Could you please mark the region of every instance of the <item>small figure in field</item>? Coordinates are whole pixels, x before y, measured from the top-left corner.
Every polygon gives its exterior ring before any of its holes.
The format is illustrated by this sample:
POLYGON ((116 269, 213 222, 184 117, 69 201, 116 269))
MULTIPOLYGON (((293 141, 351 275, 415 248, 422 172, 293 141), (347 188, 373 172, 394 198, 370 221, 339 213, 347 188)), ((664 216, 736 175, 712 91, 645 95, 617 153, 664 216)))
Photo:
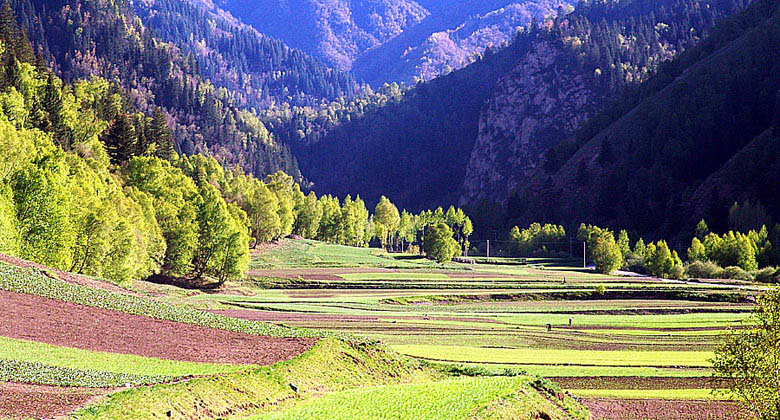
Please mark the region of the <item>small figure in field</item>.
POLYGON ((428 320, 430 319, 428 315, 429 314, 424 314, 423 316, 423 320, 428 320))
POLYGON ((563 282, 561 283, 566 284, 566 278, 564 275, 563 280, 563 282))
POLYGON ((553 331, 552 330, 552 325, 549 323, 546 324, 547 330, 549 332, 553 331))
POLYGON ((573 317, 570 317, 569 320, 569 327, 572 327, 573 321, 573 317))

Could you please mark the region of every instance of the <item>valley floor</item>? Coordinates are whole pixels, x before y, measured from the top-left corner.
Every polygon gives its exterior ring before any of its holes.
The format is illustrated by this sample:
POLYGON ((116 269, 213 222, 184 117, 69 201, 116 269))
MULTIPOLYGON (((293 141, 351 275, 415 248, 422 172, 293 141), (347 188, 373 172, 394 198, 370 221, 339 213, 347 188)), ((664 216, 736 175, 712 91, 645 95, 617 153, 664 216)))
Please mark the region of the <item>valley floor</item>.
POLYGON ((740 413, 735 403, 716 391, 729 384, 711 380, 713 351, 723 330, 743 325, 760 285, 707 282, 671 283, 647 277, 602 276, 563 260, 477 259, 477 264, 436 264, 417 256, 389 254, 379 250, 342 247, 309 241, 287 240, 254 253, 249 278, 206 293, 139 281, 127 288, 88 277, 76 276, 5 257, 0 264, 0 405, 0 418, 50 418, 66 414, 79 419, 209 418, 254 419, 388 419, 392 418, 501 419, 511 418, 672 420, 737 419, 740 413))
POLYGON ((552 379, 591 409, 594 418, 615 419, 685 419, 736 418, 739 414, 735 403, 712 390, 726 387, 724 382, 713 382, 710 360, 721 333, 729 327, 739 327, 751 309, 752 295, 761 286, 702 282, 672 283, 645 277, 602 276, 560 260, 531 260, 522 266, 505 259, 471 265, 452 264, 445 267, 432 267, 429 261, 411 256, 392 255, 375 250, 359 250, 309 242, 289 241, 254 254, 252 281, 232 285, 219 293, 180 297, 181 301, 229 316, 299 327, 344 332, 380 340, 399 353, 434 363, 452 363, 495 370, 515 369, 552 379))

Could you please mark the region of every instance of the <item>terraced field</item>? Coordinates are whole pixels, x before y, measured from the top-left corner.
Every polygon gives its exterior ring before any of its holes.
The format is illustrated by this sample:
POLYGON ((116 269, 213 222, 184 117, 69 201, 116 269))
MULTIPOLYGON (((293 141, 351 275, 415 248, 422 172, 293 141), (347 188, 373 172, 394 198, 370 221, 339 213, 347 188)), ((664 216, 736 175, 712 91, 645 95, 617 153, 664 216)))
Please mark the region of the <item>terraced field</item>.
POLYGON ((561 382, 568 391, 591 408, 595 418, 624 419, 687 418, 736 418, 734 405, 711 392, 725 384, 710 381, 712 352, 724 328, 739 327, 752 307, 753 295, 761 290, 760 286, 747 284, 676 282, 633 276, 602 276, 559 260, 530 260, 521 265, 505 260, 499 264, 483 263, 473 265, 451 264, 439 268, 417 257, 291 240, 276 248, 267 249, 253 256, 253 280, 229 286, 223 293, 182 297, 182 301, 222 315, 299 327, 351 333, 380 340, 398 352, 426 361, 496 369, 519 369, 561 382), (341 251, 349 257, 339 260, 341 251))
POLYGON ((472 369, 467 371, 438 366, 390 352, 376 341, 338 332, 286 326, 265 322, 261 317, 235 317, 231 315, 261 314, 265 312, 241 309, 237 311, 201 310, 210 307, 232 307, 231 300, 262 290, 254 283, 234 285, 211 295, 152 284, 137 284, 132 288, 49 269, 0 255, 0 378, 0 419, 54 418, 63 416, 91 420, 288 418, 388 419, 393 418, 453 418, 486 419, 533 418, 587 420, 587 410, 552 384, 513 370, 472 369))

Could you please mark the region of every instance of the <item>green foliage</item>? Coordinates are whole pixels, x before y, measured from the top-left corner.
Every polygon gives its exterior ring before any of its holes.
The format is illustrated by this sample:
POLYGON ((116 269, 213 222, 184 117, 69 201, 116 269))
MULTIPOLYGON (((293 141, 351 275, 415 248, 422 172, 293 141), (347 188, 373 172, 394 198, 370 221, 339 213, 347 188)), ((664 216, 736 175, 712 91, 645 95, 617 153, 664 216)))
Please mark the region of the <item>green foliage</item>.
POLYGON ((596 271, 600 273, 609 274, 620 268, 623 265, 624 259, 619 246, 614 240, 614 236, 610 233, 609 235, 599 236, 594 240, 590 250, 591 256, 596 267, 596 271))
POLYGON ((669 278, 679 278, 683 275, 682 262, 676 251, 671 251, 666 242, 662 240, 654 244, 649 244, 647 248, 645 262, 645 267, 651 275, 658 277, 669 278))
POLYGON ((694 237, 690 246, 687 251, 687 256, 689 261, 705 261, 707 257, 706 253, 706 249, 699 239, 698 237, 694 237))
POLYGON ((198 199, 198 192, 192 179, 186 176, 183 172, 166 161, 151 157, 134 157, 129 161, 126 171, 127 185, 149 195, 152 199, 155 216, 166 242, 165 254, 161 263, 162 273, 169 276, 182 277, 191 273, 193 260, 198 244, 198 228, 196 203, 198 199))
POLYGON ((752 315, 746 322, 744 329, 731 330, 724 338, 723 342, 717 350, 713 362, 718 377, 729 378, 729 394, 737 398, 748 413, 756 413, 761 420, 771 420, 780 418, 780 377, 777 373, 780 369, 780 348, 777 344, 780 339, 780 290, 774 289, 760 297, 752 315))
POLYGON ((46 167, 28 166, 14 174, 11 180, 20 237, 19 256, 31 260, 60 269, 69 269, 72 262, 72 245, 74 237, 74 229, 68 217, 68 209, 69 199, 66 187, 67 179, 61 164, 52 168, 46 167))
POLYGON ((192 262, 194 278, 200 280, 205 274, 217 278, 220 284, 230 279, 240 278, 248 270, 249 258, 249 240, 247 228, 243 221, 247 217, 241 210, 231 203, 232 213, 217 189, 213 185, 204 182, 198 186, 199 194, 197 203, 196 218, 198 225, 198 242, 192 262))
POLYGON ((757 256, 759 252, 760 240, 758 233, 754 231, 744 234, 740 232, 730 231, 722 236, 711 233, 705 237, 704 244, 707 258, 717 262, 721 267, 732 266, 738 266, 747 271, 757 270, 758 266, 757 256))
POLYGON ((644 259, 646 255, 646 246, 642 238, 638 238, 640 239, 635 243, 633 253, 638 256, 642 259, 644 259))
POLYGON ((728 221, 730 228, 739 231, 757 230, 764 226, 771 225, 771 218, 766 208, 759 203, 753 203, 750 201, 746 201, 741 205, 735 202, 729 210, 728 221))
POLYGON ((390 245, 391 239, 395 234, 398 228, 400 221, 400 214, 395 205, 390 202, 385 196, 382 196, 376 206, 374 214, 374 221, 375 235, 380 241, 383 247, 387 247, 390 245))
POLYGON ((631 254, 630 241, 628 234, 626 230, 621 230, 618 235, 617 241, 616 242, 624 258, 628 257, 631 254))
POLYGON ((460 248, 457 242, 453 237, 452 231, 447 224, 443 222, 429 225, 426 229, 423 241, 423 250, 428 258, 436 260, 440 263, 448 262, 459 253, 460 248))
POLYGON ((516 225, 510 232, 510 239, 519 254, 524 256, 540 254, 545 254, 549 251, 563 251, 568 245, 566 241, 566 233, 563 226, 548 224, 542 225, 538 223, 532 223, 528 228, 520 230, 516 225))
POLYGON ((721 278, 723 271, 723 269, 715 263, 710 261, 694 260, 688 262, 685 266, 685 275, 687 278, 706 279, 710 279, 721 278))
POLYGON ((699 239, 700 241, 704 239, 709 232, 709 228, 705 220, 703 219, 701 220, 700 220, 695 229, 695 237, 699 239))
POLYGON ((296 208, 295 210, 297 215, 293 232, 307 239, 312 239, 316 237, 318 232, 323 213, 322 207, 315 194, 312 190, 300 203, 296 203, 296 208))
POLYGON ((17 255, 19 250, 20 239, 17 228, 17 223, 14 204, 11 198, 11 193, 10 189, 4 186, 0 191, 0 253, 17 255))

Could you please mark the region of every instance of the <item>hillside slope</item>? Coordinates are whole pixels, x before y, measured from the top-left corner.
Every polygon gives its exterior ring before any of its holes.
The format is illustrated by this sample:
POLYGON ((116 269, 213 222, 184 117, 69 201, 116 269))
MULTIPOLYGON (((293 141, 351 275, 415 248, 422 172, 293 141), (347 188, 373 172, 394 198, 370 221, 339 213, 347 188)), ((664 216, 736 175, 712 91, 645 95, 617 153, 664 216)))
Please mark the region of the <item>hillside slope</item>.
MULTIPOLYGON (((75 0, 52 2, 40 0, 13 0, 12 5, 21 24, 27 27, 35 49, 39 51, 39 61, 45 61, 57 75, 67 82, 99 76, 113 83, 112 91, 123 96, 120 101, 134 110, 151 114, 159 107, 167 125, 172 129, 177 151, 184 154, 209 153, 227 165, 240 165, 247 171, 261 176, 281 170, 301 179, 297 164, 286 145, 276 141, 251 108, 236 105, 247 101, 241 92, 245 83, 247 93, 267 88, 268 98, 317 93, 313 81, 318 80, 327 85, 333 92, 323 92, 322 96, 335 95, 337 91, 349 92, 354 83, 347 77, 332 73, 300 52, 291 51, 280 43, 267 40, 223 22, 210 21, 218 27, 194 34, 193 43, 200 36, 204 37, 202 48, 221 48, 212 54, 196 54, 187 51, 187 45, 166 42, 144 23, 127 2, 120 0, 83 1, 75 0), (201 63, 207 72, 222 72, 225 86, 213 85, 201 71, 201 63), (226 30, 243 42, 244 46, 219 44, 227 39, 226 30), (256 62, 253 69, 239 60, 255 59, 262 56, 263 67, 256 62), (234 65, 217 71, 208 66, 222 66, 231 59, 239 61, 234 65), (240 90, 226 89, 234 82, 241 86, 240 90), (245 67, 248 73, 235 73, 245 67)), ((172 15, 179 10, 183 34, 187 32, 186 27, 202 27, 207 17, 188 9, 178 10, 175 3, 158 2, 156 7, 170 6, 172 15)), ((187 37, 158 22, 162 33, 175 40, 187 37)))
POLYGON ((426 6, 432 12, 416 25, 411 26, 392 39, 359 55, 352 66, 352 71, 358 79, 376 86, 391 82, 411 82, 417 79, 429 80, 440 74, 459 69, 471 62, 475 55, 482 54, 484 49, 489 46, 496 48, 511 41, 516 32, 524 29, 533 20, 543 20, 547 15, 555 14, 559 7, 570 8, 573 2, 563 0, 553 1, 547 0, 516 2, 501 0, 474 2, 460 2, 454 5, 447 2, 434 3, 426 6))
MULTIPOLYGON (((706 41, 663 68, 658 75, 645 84, 637 96, 625 98, 626 111, 612 119, 602 114, 602 128, 594 134, 579 137, 571 155, 557 171, 540 174, 531 188, 518 195, 516 210, 530 220, 540 217, 556 220, 578 219, 594 223, 629 227, 646 232, 674 233, 691 226, 690 209, 699 209, 699 216, 706 212, 715 226, 725 226, 725 210, 700 209, 745 198, 764 202, 766 193, 776 188, 776 179, 764 177, 764 172, 750 171, 737 175, 738 168, 754 165, 751 161, 756 155, 774 151, 774 137, 764 132, 770 128, 780 84, 780 57, 776 47, 780 41, 780 18, 777 1, 758 1, 743 13, 718 26, 706 41)), ((758 160, 755 167, 771 171, 774 164, 758 160)))
POLYGON ((571 135, 582 123, 599 111, 626 86, 632 86, 646 79, 663 62, 671 59, 697 42, 719 18, 729 15, 741 9, 740 3, 716 0, 704 2, 679 1, 598 3, 580 5, 575 12, 552 23, 551 38, 539 42, 526 54, 518 59, 517 65, 497 83, 487 105, 481 112, 479 131, 464 178, 461 203, 476 203, 482 200, 503 202, 520 186, 526 184, 530 175, 541 166, 546 151, 571 135))
POLYGON ((711 0, 703 8, 698 0, 665 0, 660 2, 632 1, 586 4, 573 12, 522 32, 505 48, 491 49, 467 67, 414 87, 389 100, 383 90, 373 97, 359 99, 354 112, 345 112, 325 130, 317 130, 323 114, 312 112, 309 116, 273 126, 293 147, 303 170, 320 190, 341 195, 358 192, 365 199, 375 202, 383 193, 406 208, 455 203, 475 204, 482 200, 502 203, 534 170, 542 166, 545 152, 556 145, 627 86, 634 86, 654 73, 660 64, 696 43, 718 19, 740 9, 741 1, 711 0))
POLYGON ((377 46, 397 35, 406 28, 420 22, 429 12, 412 0, 365 0, 361 1, 347 0, 219 0, 216 4, 261 32, 283 40, 289 45, 303 50, 320 58, 333 67, 343 70, 349 70, 353 61, 360 53, 377 46))

